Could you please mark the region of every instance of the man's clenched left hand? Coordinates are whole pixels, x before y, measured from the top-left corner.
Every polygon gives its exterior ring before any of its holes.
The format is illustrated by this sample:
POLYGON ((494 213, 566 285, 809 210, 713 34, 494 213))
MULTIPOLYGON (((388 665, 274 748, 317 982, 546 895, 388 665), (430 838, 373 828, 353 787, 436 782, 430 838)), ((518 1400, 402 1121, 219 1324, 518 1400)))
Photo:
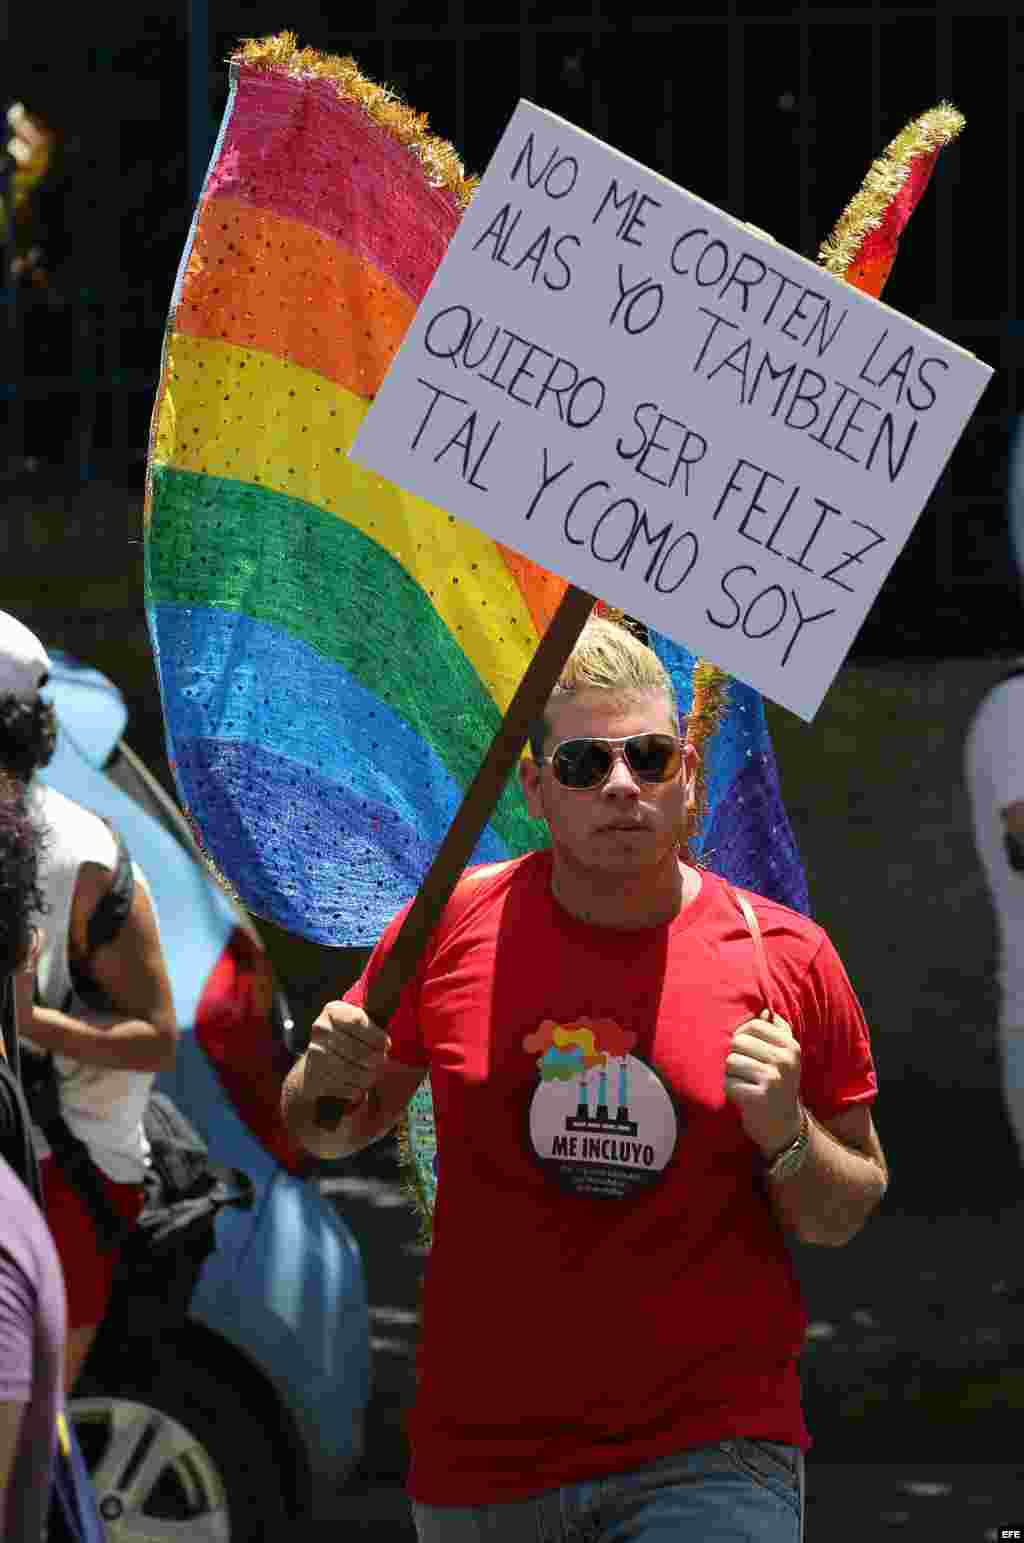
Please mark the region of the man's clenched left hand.
POLYGON ((796 1139, 800 1132, 802 1120, 799 1098, 801 1062, 801 1049, 787 1022, 776 1013, 773 1017, 766 1008, 760 1017, 741 1024, 734 1032, 726 1064, 725 1097, 738 1107, 745 1131, 767 1158, 772 1157, 796 1139))

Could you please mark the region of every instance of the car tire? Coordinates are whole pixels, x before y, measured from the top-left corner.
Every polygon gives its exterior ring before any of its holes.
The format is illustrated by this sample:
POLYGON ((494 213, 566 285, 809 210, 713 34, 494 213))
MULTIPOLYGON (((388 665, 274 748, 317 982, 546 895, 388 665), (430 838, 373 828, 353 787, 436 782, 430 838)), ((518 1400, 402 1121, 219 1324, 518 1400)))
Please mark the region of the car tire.
POLYGON ((287 1536, 290 1520, 287 1502, 288 1483, 284 1468, 291 1455, 283 1439, 275 1442, 259 1418, 243 1404, 241 1393, 203 1365, 175 1356, 136 1381, 122 1365, 115 1375, 90 1374, 81 1381, 67 1407, 94 1485, 108 1543, 147 1543, 157 1532, 163 1541, 175 1538, 179 1525, 182 1543, 248 1543, 287 1536))

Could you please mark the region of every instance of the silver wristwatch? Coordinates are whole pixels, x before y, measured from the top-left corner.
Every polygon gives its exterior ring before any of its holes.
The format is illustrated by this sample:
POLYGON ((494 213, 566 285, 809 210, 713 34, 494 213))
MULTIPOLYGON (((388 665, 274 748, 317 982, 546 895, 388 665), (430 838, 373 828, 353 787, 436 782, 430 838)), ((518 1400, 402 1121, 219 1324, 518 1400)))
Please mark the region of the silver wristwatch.
POLYGON ((765 1178, 771 1180, 782 1180, 792 1177, 801 1169, 807 1157, 810 1131, 807 1111, 801 1106, 801 1128, 795 1140, 780 1151, 763 1170, 765 1178))

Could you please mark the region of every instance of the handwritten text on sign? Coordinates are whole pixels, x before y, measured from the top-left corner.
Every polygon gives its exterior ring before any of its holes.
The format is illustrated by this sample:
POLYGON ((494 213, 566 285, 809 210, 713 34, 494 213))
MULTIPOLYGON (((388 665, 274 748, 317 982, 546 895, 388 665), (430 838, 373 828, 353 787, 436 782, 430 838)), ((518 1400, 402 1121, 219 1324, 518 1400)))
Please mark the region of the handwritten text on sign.
POLYGON ((536 106, 521 101, 354 444, 354 458, 686 645, 809 720, 813 716, 992 372, 980 361, 536 106))

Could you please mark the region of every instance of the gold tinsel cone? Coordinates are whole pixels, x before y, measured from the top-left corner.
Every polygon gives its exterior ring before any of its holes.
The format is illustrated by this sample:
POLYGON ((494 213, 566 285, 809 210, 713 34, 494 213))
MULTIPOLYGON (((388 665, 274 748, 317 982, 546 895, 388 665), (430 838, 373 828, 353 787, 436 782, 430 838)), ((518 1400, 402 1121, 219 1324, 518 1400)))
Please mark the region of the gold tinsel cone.
POLYGON ((923 180, 917 194, 907 207, 899 210, 897 202, 909 179, 916 160, 923 155, 931 157, 958 136, 965 124, 964 116, 951 103, 943 102, 910 122, 892 141, 881 156, 873 162, 860 189, 843 212, 832 233, 821 246, 818 261, 832 274, 844 279, 869 235, 891 223, 890 241, 893 255, 900 233, 927 181, 923 180))

